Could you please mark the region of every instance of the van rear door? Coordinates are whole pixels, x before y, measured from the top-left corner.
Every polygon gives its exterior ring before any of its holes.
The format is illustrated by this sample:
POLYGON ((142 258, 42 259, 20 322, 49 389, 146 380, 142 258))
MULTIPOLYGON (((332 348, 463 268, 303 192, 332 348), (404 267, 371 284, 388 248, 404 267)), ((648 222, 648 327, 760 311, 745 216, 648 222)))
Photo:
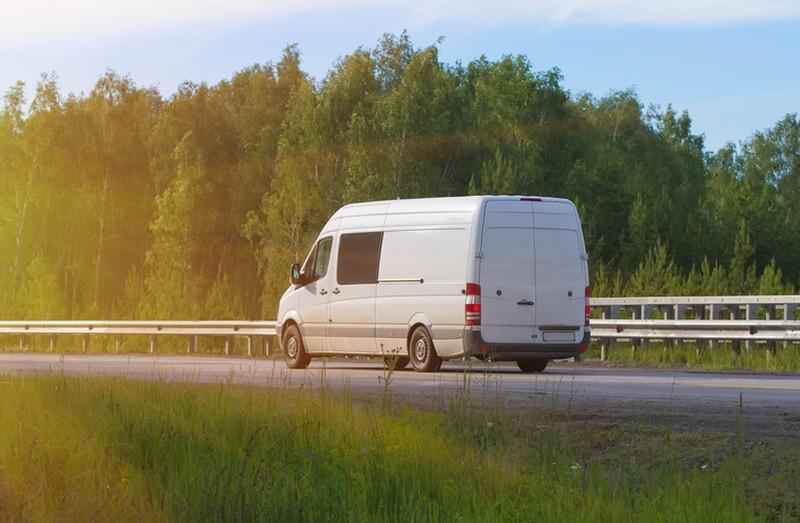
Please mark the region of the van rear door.
POLYGON ((533 202, 520 200, 491 200, 486 203, 481 248, 480 280, 481 292, 481 331, 483 339, 490 343, 531 343, 535 332, 536 316, 536 285, 534 241, 534 225, 533 202))
POLYGON ((536 290, 538 342, 565 343, 580 342, 583 336, 584 320, 585 288, 588 282, 582 237, 580 233, 580 226, 575 208, 568 202, 545 201, 534 204, 534 248, 536 256, 536 290))

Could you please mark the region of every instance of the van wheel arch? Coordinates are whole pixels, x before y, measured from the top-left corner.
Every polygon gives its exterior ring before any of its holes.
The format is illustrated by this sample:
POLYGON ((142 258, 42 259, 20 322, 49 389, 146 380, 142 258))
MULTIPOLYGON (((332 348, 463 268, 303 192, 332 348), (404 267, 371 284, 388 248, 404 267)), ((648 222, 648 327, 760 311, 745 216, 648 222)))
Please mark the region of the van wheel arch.
POLYGON ((281 350, 283 350, 283 338, 287 329, 291 326, 296 327, 302 336, 302 332, 298 323, 293 319, 287 319, 283 322, 282 331, 282 335, 278 338, 278 342, 280 346, 281 350))

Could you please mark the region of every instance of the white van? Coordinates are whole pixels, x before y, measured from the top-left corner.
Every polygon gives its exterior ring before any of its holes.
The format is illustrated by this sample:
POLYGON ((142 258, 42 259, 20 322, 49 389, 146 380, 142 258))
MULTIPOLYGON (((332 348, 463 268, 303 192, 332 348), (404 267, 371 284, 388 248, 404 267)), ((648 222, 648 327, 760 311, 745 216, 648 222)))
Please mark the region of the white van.
POLYGON ((549 360, 578 356, 587 350, 590 334, 588 319, 589 284, 587 258, 579 217, 573 202, 564 199, 521 196, 476 196, 371 202, 348 205, 337 211, 323 229, 302 266, 294 264, 291 269, 291 284, 280 300, 276 332, 289 368, 306 368, 312 357, 346 355, 383 357, 386 364, 403 369, 410 361, 416 371, 437 371, 443 360, 468 358, 515 361, 523 372, 543 372, 549 360))

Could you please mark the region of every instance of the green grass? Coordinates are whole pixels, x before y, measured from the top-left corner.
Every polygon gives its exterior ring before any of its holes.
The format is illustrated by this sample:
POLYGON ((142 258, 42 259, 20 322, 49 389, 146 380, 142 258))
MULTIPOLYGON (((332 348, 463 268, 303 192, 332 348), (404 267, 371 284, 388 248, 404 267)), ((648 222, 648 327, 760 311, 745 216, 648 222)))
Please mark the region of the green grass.
MULTIPOLYGON (((754 345, 748 350, 742 345, 738 352, 733 350, 730 343, 720 343, 715 347, 710 347, 706 344, 687 343, 666 347, 660 342, 653 342, 647 345, 633 349, 630 343, 618 343, 609 352, 608 362, 630 364, 643 364, 667 367, 682 367, 713 370, 746 370, 772 372, 800 372, 800 344, 790 344, 784 347, 780 344, 770 350, 763 344, 754 345)), ((599 344, 593 343, 587 355, 587 359, 600 359, 599 344)))
POLYGON ((795 449, 770 444, 749 448, 735 437, 619 427, 595 427, 557 421, 552 416, 562 408, 533 402, 527 410, 511 412, 463 396, 442 405, 442 412, 420 412, 378 401, 362 404, 324 389, 265 389, 224 384, 210 386, 56 376, 0 378, 0 520, 271 521, 709 521, 791 520, 798 517, 799 468, 795 449))

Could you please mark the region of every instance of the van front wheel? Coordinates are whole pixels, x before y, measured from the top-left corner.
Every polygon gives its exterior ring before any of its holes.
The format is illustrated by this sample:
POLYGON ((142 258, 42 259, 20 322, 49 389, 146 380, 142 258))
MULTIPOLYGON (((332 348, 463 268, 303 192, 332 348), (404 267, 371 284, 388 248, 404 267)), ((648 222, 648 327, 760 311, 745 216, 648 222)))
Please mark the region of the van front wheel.
POLYGON ((286 330, 282 342, 282 350, 285 362, 290 369, 305 369, 310 363, 311 359, 306 351, 298 328, 294 325, 290 325, 286 330))
POLYGON ((431 338, 426 328, 421 326, 415 329, 411 335, 409 347, 409 354, 412 365, 415 371, 422 372, 433 372, 438 371, 442 363, 436 352, 431 338))
POLYGON ((520 369, 525 373, 540 373, 544 371, 548 364, 549 360, 545 359, 528 359, 524 360, 517 360, 517 364, 520 369))

